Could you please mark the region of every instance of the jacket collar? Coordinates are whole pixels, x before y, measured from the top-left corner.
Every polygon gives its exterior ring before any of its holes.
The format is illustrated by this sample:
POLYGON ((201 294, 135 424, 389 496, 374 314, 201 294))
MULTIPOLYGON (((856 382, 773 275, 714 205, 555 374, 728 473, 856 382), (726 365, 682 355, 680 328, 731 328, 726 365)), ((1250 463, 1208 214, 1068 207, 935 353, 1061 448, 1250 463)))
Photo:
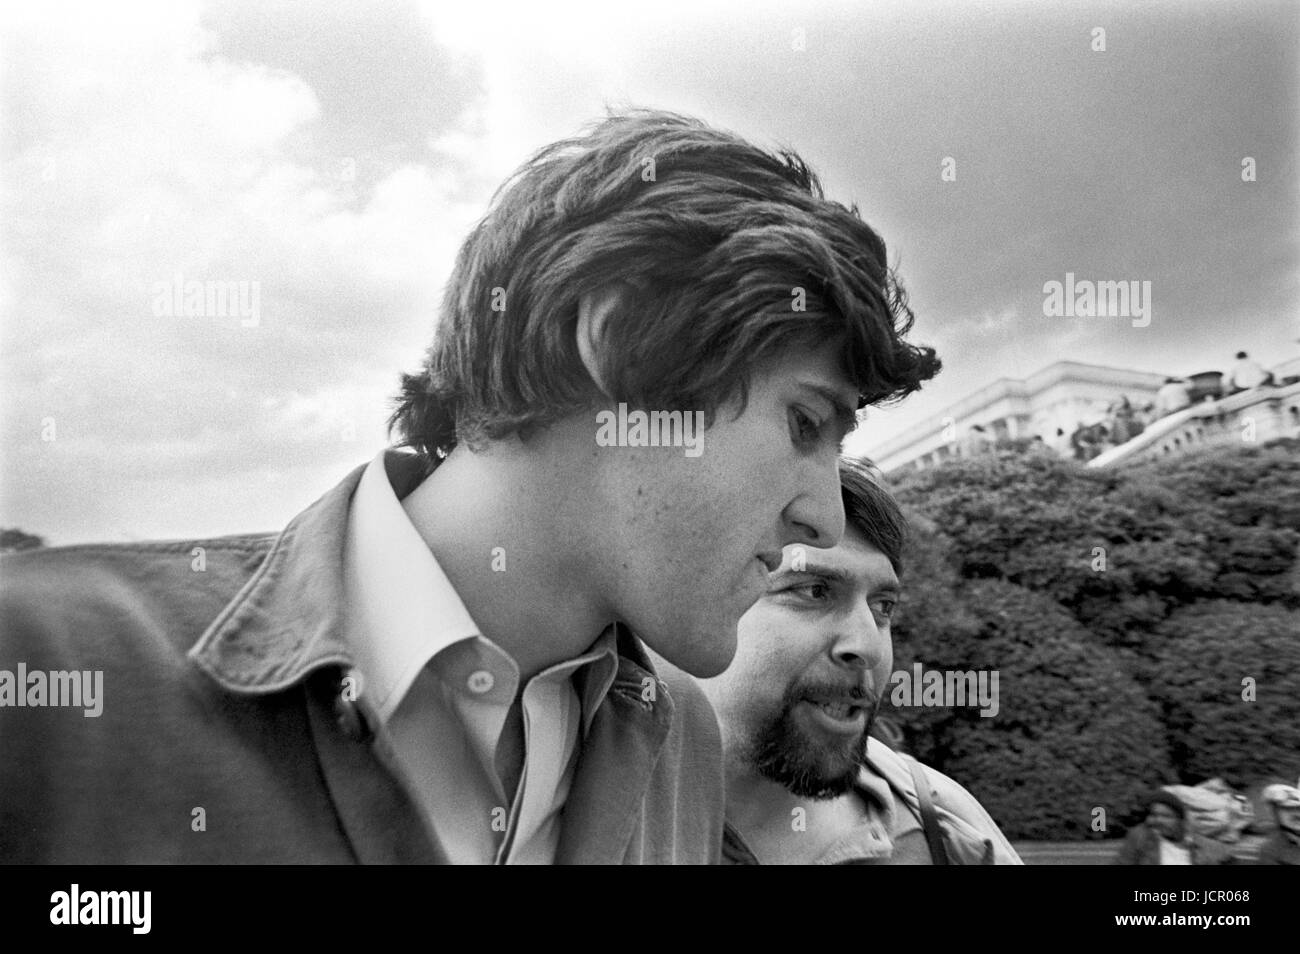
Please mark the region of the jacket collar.
MULTIPOLYGON (((292 520, 275 541, 260 566, 189 651, 190 658, 224 688, 247 695, 280 692, 325 665, 352 666, 352 654, 346 642, 342 604, 344 544, 350 502, 366 467, 355 468, 343 481, 292 520)), ((428 474, 421 457, 392 449, 384 457, 385 468, 399 498, 409 494, 428 474)))

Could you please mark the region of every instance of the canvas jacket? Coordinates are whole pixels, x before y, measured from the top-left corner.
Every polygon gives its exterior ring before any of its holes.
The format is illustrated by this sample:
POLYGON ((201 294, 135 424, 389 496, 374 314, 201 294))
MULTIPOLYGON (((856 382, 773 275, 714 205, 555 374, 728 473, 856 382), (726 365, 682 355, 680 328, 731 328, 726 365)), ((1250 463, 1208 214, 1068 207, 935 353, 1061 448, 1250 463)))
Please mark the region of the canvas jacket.
MULTIPOLYGON (((445 858, 407 791, 377 755, 365 699, 345 691, 352 658, 343 633, 343 547, 349 502, 365 467, 359 467, 279 533, 178 542, 82 546, 31 551, 0 558, 0 671, 102 671, 102 714, 92 718, 76 707, 0 706, 0 862, 117 863, 438 863, 445 858)), ((721 748, 716 719, 698 687, 681 678, 660 679, 639 640, 620 630, 618 675, 584 739, 564 814, 557 863, 711 863, 719 859, 723 810, 721 748)), ((389 479, 400 499, 426 476, 417 457, 394 451, 385 456, 389 479)))
MULTIPOLYGON (((819 860, 818 864, 861 864, 928 865, 933 863, 920 823, 920 808, 915 784, 906 761, 878 739, 868 737, 866 762, 859 771, 855 789, 866 811, 866 822, 834 846, 819 860)), ((1020 857, 993 820, 975 798, 953 779, 922 765, 923 776, 930 782, 940 831, 952 865, 1022 864, 1020 857)), ((723 858, 731 864, 756 864, 760 863, 735 829, 728 825, 724 832, 723 858)))

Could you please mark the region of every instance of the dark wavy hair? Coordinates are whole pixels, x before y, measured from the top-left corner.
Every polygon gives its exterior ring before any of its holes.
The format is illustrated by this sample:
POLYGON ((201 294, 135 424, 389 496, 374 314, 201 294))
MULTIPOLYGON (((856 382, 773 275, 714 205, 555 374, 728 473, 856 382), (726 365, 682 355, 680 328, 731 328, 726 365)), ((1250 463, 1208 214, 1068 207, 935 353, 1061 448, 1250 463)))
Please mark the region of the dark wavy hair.
POLYGON ((542 148, 499 189, 488 212, 462 245, 445 294, 432 346, 419 373, 404 375, 389 429, 423 454, 443 456, 460 441, 475 444, 542 426, 590 406, 599 394, 578 353, 575 330, 580 296, 621 281, 630 291, 631 305, 608 317, 598 360, 612 399, 647 408, 704 410, 710 424, 718 407, 738 396, 743 409, 755 368, 790 347, 842 341, 844 371, 859 389, 859 407, 898 399, 916 390, 941 368, 933 350, 903 341, 914 320, 901 285, 886 262, 886 245, 856 212, 824 197, 816 176, 793 151, 770 152, 690 118, 658 111, 634 110, 611 114, 582 135, 542 148))
POLYGON ((886 556, 897 575, 902 576, 902 557, 907 538, 907 522, 899 504, 891 492, 883 485, 869 462, 841 456, 839 468, 843 502, 847 523, 858 531, 868 543, 886 556))

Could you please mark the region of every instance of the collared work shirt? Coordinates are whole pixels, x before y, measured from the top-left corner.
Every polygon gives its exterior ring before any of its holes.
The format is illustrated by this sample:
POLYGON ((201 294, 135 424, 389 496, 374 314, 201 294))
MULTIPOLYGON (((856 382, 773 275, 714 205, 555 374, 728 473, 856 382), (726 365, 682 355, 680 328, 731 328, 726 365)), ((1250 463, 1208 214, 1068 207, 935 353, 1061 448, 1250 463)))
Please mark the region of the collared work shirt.
POLYGON ((355 650, 361 693, 379 723, 377 741, 384 758, 406 779, 425 820, 453 863, 552 863, 559 841, 561 815, 572 783, 580 741, 618 673, 616 629, 611 625, 585 653, 536 674, 522 689, 523 764, 515 791, 506 791, 497 764, 508 714, 520 689, 520 670, 511 655, 482 635, 430 549, 413 526, 388 480, 382 454, 366 468, 350 506, 344 558, 348 637, 355 650))

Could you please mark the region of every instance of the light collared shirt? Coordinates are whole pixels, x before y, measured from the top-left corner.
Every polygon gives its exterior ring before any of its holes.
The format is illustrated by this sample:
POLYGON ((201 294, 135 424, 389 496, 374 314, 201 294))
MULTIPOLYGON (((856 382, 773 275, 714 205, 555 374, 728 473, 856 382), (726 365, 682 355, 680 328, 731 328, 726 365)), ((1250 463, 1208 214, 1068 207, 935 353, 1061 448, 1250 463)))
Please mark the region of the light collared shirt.
POLYGON ((536 674, 523 688, 521 702, 524 740, 523 766, 515 792, 506 792, 497 770, 496 758, 507 716, 519 690, 520 672, 514 658, 482 634, 391 488, 382 454, 367 466, 350 505, 344 560, 348 635, 354 651, 362 699, 379 723, 376 741, 381 755, 406 781, 432 831, 452 863, 552 863, 558 846, 561 817, 577 763, 579 744, 616 676, 618 665, 616 627, 609 626, 585 653, 536 674))
POLYGON ((1170 841, 1158 835, 1160 855, 1159 865, 1192 865, 1190 850, 1183 845, 1170 841))

